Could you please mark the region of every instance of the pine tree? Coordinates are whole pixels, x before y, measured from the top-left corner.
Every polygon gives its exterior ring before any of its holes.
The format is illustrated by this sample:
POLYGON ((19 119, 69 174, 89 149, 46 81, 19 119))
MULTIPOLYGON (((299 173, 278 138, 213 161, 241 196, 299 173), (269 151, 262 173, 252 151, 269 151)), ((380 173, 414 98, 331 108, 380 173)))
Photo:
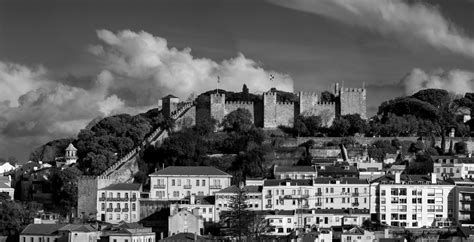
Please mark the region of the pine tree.
POLYGON ((249 211, 246 204, 247 196, 244 187, 239 187, 234 194, 230 197, 229 202, 229 206, 230 210, 222 214, 223 217, 222 220, 227 222, 228 228, 229 226, 229 231, 230 235, 238 237, 238 241, 242 241, 242 236, 250 232, 249 225, 252 220, 253 222, 253 212, 249 211))

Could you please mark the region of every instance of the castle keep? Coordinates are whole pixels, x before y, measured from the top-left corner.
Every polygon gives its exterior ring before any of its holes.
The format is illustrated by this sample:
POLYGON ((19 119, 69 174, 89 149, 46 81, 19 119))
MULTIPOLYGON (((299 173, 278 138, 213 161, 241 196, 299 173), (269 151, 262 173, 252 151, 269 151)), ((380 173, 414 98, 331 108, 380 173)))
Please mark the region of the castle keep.
POLYGON ((263 103, 256 103, 249 101, 226 101, 225 94, 214 93, 210 94, 210 116, 220 122, 222 122, 223 118, 229 113, 239 108, 247 109, 251 113, 254 123, 265 128, 277 128, 279 125, 292 127, 294 120, 298 115, 309 116, 320 116, 324 126, 330 126, 335 118, 342 115, 353 114, 359 114, 363 119, 367 119, 366 108, 366 88, 345 88, 335 84, 333 93, 335 97, 334 102, 321 102, 321 94, 314 92, 300 92, 295 95, 299 98, 297 102, 279 102, 277 98, 277 93, 272 91, 267 92, 262 94, 263 103), (259 117, 264 120, 259 121, 259 117))

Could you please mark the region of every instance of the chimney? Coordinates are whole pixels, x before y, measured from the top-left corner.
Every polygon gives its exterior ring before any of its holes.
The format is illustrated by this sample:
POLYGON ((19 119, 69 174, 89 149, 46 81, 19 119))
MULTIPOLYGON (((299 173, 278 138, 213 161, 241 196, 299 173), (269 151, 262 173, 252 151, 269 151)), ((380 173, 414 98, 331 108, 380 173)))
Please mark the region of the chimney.
POLYGON ((399 172, 395 172, 395 182, 396 184, 400 184, 400 179, 401 173, 399 172))
POLYGON ((431 182, 432 184, 436 184, 437 182, 437 180, 436 173, 431 173, 431 182))
POLYGON ((190 204, 193 205, 195 204, 195 200, 196 198, 195 194, 191 194, 190 197, 190 204))

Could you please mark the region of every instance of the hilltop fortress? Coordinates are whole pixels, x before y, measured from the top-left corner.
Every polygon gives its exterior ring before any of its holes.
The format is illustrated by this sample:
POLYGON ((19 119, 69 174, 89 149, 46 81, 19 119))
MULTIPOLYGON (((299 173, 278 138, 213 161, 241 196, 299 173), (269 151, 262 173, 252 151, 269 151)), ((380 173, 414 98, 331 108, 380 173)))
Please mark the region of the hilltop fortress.
MULTIPOLYGON (((292 127, 295 119, 298 115, 309 116, 320 116, 324 126, 330 126, 334 119, 342 115, 353 114, 359 114, 363 119, 367 119, 366 104, 366 88, 345 88, 336 83, 332 92, 334 96, 334 101, 330 102, 321 102, 321 93, 315 92, 300 92, 293 95, 295 101, 278 101, 276 89, 264 93, 259 97, 260 101, 252 101, 226 100, 226 94, 215 92, 209 93, 209 101, 204 105, 198 105, 196 113, 196 121, 203 117, 212 117, 220 123, 227 114, 240 108, 248 110, 251 114, 254 122, 257 126, 265 128, 276 128, 279 126, 285 126, 292 127)), ((165 116, 172 115, 175 110, 179 109, 180 103, 179 98, 169 95, 162 99, 162 110, 165 116)))

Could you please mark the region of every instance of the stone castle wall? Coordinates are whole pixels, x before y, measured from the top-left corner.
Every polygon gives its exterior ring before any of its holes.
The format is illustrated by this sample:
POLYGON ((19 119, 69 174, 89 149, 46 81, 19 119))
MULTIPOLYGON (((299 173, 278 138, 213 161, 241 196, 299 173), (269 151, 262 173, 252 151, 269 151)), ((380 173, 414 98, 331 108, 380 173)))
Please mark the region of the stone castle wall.
POLYGON ((277 128, 276 118, 277 114, 277 100, 276 93, 270 92, 263 94, 263 127, 268 128, 277 128))
POLYGON ((221 123, 225 115, 225 94, 211 94, 210 97, 210 113, 211 117, 215 119, 218 123, 221 123))
POLYGON ((334 102, 319 102, 314 104, 311 108, 302 113, 301 114, 305 116, 318 116, 321 118, 322 124, 325 127, 330 127, 336 117, 336 103, 334 102))
POLYGON ((240 108, 248 110, 250 113, 252 118, 251 119, 253 123, 257 123, 255 121, 254 108, 254 104, 253 102, 241 101, 226 101, 225 104, 225 115, 226 115, 240 108))
POLYGON ((277 126, 277 127, 281 125, 283 126, 292 127, 294 122, 295 114, 295 104, 292 102, 278 102, 276 106, 276 118, 275 122, 277 126))
POLYGON ((366 89, 362 88, 341 88, 339 95, 340 101, 340 115, 355 114, 359 114, 363 119, 367 119, 366 104, 366 89))

